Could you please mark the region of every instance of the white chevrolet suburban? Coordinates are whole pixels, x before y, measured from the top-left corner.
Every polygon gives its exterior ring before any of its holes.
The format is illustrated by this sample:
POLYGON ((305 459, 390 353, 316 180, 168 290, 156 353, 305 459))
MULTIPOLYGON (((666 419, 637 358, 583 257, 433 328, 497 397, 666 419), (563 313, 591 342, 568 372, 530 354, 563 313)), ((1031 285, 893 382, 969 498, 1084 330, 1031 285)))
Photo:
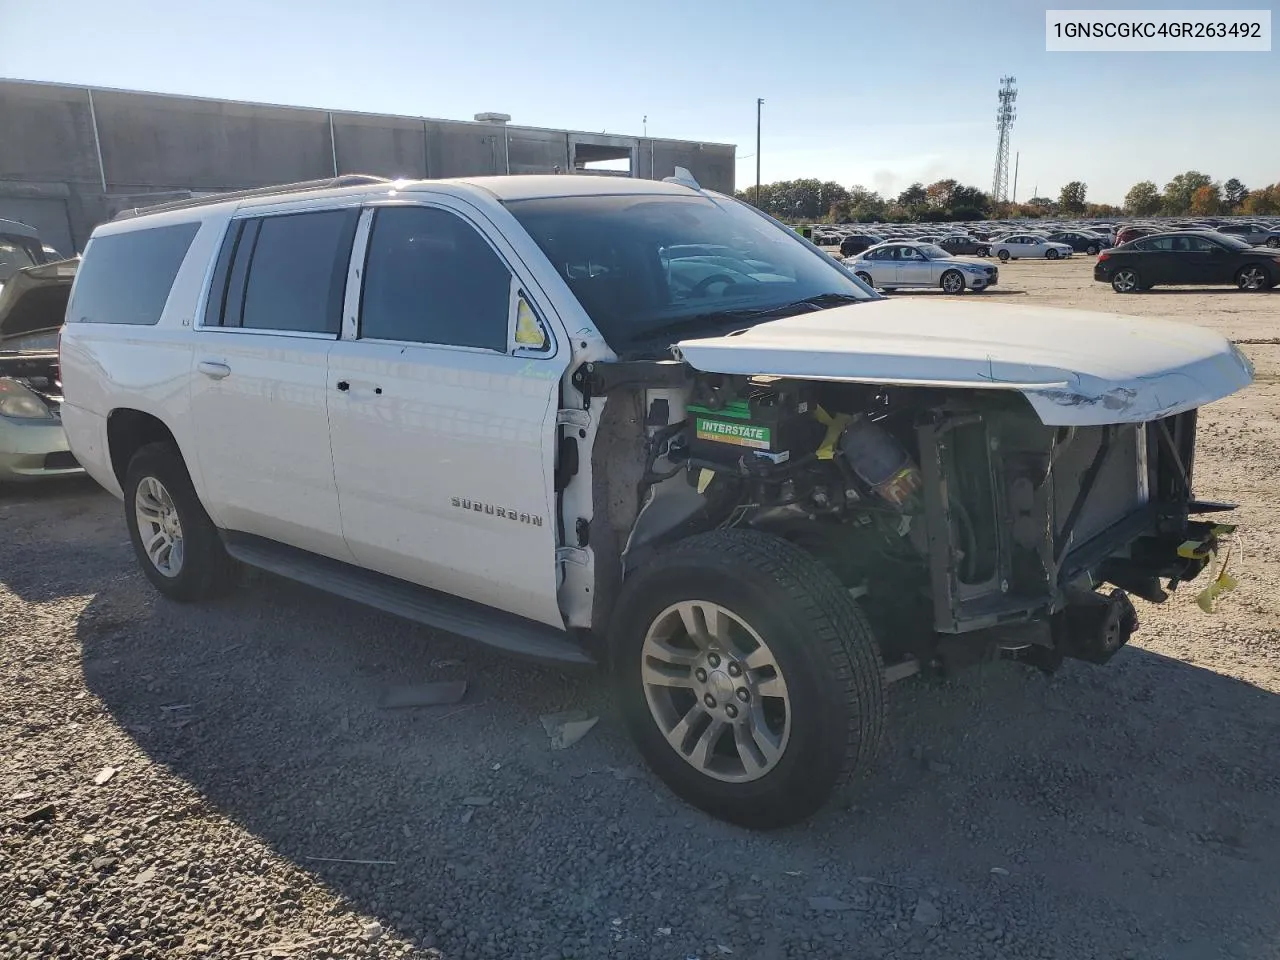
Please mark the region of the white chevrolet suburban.
POLYGON ((95 230, 74 285, 60 345, 65 425, 75 457, 124 507, 141 570, 166 597, 189 602, 230 590, 241 562, 521 655, 561 664, 609 664, 624 717, 646 761, 678 795, 745 826, 772 827, 806 817, 874 754, 883 731, 887 682, 1004 654, 1050 670, 1065 656, 1105 662, 1138 625, 1130 594, 1154 603, 1207 566, 1225 530, 1212 516, 1230 506, 1196 500, 1191 487, 1197 408, 1249 384, 1252 368, 1233 344, 1199 328, 1085 312, 877 295, 822 251, 751 207, 704 190, 683 171, 664 182, 580 176, 520 176, 415 182, 359 177, 187 201, 129 213, 95 230))

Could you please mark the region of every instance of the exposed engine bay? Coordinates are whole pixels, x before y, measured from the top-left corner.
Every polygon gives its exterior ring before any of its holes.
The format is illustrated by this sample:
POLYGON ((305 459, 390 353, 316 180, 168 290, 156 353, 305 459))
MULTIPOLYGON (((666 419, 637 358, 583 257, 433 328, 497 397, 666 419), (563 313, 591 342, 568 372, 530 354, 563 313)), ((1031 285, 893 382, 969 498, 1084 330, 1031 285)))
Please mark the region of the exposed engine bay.
MULTIPOLYGON (((596 509, 591 538, 597 551, 617 549, 620 572, 638 565, 665 543, 718 527, 756 528, 792 541, 823 561, 858 599, 871 619, 889 663, 909 658, 942 670, 1002 649, 1048 668, 1068 656, 1103 662, 1116 652, 1138 625, 1129 594, 1160 603, 1171 587, 1202 572, 1226 527, 1190 518, 1227 507, 1196 503, 1190 491, 1196 411, 1146 423, 1069 427, 1046 427, 1021 395, 1000 391, 954 390, 698 373, 677 362, 611 365, 615 382, 595 384, 610 396, 593 454, 596 509)), ((602 581, 597 601, 617 587, 602 581)))

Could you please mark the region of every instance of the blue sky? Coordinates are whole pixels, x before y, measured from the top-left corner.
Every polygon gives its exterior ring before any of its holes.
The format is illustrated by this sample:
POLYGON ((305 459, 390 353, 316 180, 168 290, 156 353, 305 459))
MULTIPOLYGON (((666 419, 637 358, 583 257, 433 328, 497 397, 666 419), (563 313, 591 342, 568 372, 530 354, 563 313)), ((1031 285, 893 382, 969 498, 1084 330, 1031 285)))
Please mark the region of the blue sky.
MULTIPOLYGON (((1091 201, 1118 202, 1137 179, 1164 181, 1187 168, 1257 186, 1280 180, 1280 53, 1045 53, 1044 4, 1013 0, 908 0, 894 3, 733 0, 646 0, 640 3, 497 0, 445 3, 434 0, 219 0, 215 3, 174 0, 60 0, 53 7, 30 0, 0 0, 0 76, 441 118, 468 118, 482 109, 508 112, 518 124, 640 134, 646 114, 651 135, 738 144, 740 188, 755 181, 755 99, 764 96, 763 180, 813 176, 895 193, 912 181, 950 176, 989 190, 994 159, 996 91, 1001 74, 1014 74, 1020 91, 1011 149, 1022 153, 1017 195, 1055 194, 1065 181, 1085 180, 1091 201)), ((1266 7, 1257 0, 1219 4, 1196 0, 1196 8, 1266 7)), ((1172 4, 1126 0, 1125 7, 1164 8, 1172 4)), ((1055 0, 1054 8, 1090 6, 1055 0)))

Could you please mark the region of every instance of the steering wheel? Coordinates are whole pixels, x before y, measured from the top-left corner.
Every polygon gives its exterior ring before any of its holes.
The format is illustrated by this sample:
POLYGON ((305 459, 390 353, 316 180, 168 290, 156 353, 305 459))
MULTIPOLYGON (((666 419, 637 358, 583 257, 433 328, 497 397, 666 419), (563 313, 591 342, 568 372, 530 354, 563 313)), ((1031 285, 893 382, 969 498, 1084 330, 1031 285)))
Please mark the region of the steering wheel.
POLYGON ((690 292, 690 296, 700 298, 705 297, 710 286, 715 283, 723 283, 731 285, 735 285, 738 281, 726 274, 714 274, 704 278, 691 288, 690 292))

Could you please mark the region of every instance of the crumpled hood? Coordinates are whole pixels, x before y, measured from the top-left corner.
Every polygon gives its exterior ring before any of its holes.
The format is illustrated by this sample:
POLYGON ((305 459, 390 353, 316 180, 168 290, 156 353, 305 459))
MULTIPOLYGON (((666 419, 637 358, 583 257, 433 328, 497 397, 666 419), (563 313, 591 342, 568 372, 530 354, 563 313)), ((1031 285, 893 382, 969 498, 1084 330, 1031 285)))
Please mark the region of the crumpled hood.
POLYGON ((760 375, 892 385, 1007 390, 1023 393, 1045 425, 1064 426, 1149 421, 1198 407, 1236 392, 1252 382, 1252 366, 1242 353, 1223 336, 1192 325, 1069 309, 918 298, 869 301, 771 321, 727 336, 682 341, 676 345, 677 354, 694 368, 709 373, 760 375))

